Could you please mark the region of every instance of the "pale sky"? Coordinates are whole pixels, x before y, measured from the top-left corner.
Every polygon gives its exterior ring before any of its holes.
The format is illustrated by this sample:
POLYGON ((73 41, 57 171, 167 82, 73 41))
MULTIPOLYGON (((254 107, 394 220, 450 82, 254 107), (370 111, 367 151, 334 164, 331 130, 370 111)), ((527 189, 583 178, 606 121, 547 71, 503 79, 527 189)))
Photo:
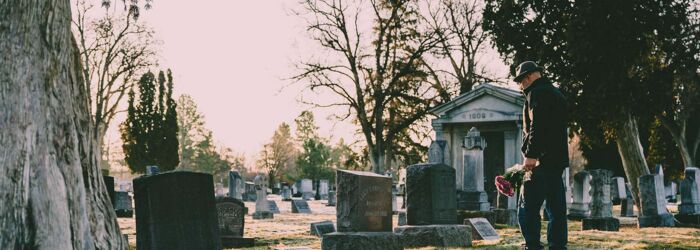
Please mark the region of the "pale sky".
MULTIPOLYGON (((153 1, 153 8, 143 12, 139 21, 145 22, 155 30, 157 38, 162 41, 160 61, 161 69, 169 68, 173 70, 175 95, 188 94, 192 96, 206 119, 206 126, 213 131, 215 140, 237 152, 245 153, 249 162, 270 139, 276 127, 284 121, 292 125, 294 118, 302 111, 310 107, 296 101, 300 94, 301 85, 288 86, 291 82, 285 79, 296 73, 293 64, 305 57, 316 44, 310 44, 302 18, 291 14, 291 10, 297 7, 297 0, 243 0, 229 1, 203 0, 199 1, 153 1)), ((341 137, 347 141, 353 141, 353 125, 326 119, 334 110, 314 109, 321 135, 327 137, 333 136, 334 141, 341 137)), ((119 118, 111 125, 110 142, 118 139, 115 128, 124 118, 119 118)), ((502 71, 506 69, 494 52, 493 67, 502 71)), ((327 99, 333 96, 317 97, 327 99)))

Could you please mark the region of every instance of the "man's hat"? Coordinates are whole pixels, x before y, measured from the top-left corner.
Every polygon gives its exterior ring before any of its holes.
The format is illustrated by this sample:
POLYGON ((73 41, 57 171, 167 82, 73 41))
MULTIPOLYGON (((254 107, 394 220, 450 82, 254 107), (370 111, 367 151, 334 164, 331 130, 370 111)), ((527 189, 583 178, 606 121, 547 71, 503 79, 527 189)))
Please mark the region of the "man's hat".
POLYGON ((516 76, 514 79, 515 82, 519 82, 528 74, 536 71, 543 72, 544 69, 536 64, 535 62, 531 61, 526 61, 522 63, 516 68, 516 76))

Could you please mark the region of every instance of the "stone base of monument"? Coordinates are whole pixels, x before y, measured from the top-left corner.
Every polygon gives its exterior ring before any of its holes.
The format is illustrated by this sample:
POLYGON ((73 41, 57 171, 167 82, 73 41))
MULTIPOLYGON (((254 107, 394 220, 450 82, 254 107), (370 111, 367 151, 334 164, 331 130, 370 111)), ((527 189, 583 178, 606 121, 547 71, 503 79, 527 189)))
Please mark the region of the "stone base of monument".
POLYGON ((132 218, 133 216, 133 210, 121 209, 116 209, 115 212, 117 217, 120 218, 132 218))
POLYGON ((519 222, 516 209, 495 209, 493 210, 495 218, 495 220, 494 218, 495 223, 502 224, 510 225, 511 226, 515 226, 519 225, 519 222))
POLYGON ((273 219, 274 216, 272 212, 268 211, 257 211, 252 215, 253 219, 273 219))
POLYGON ((400 236, 391 232, 336 232, 334 233, 324 234, 321 242, 322 250, 356 250, 360 249, 365 250, 402 250, 403 246, 402 241, 400 236))
POLYGON ((418 226, 414 225, 409 225, 407 226, 399 226, 394 229, 394 233, 400 236, 404 247, 412 248, 427 247, 448 247, 452 248, 463 247, 470 247, 472 244, 472 230, 471 226, 465 225, 422 225, 418 226))
POLYGON ((457 210, 457 222, 462 222, 466 219, 475 218, 486 218, 489 222, 490 224, 495 225, 496 221, 496 213, 493 211, 479 211, 461 210, 457 210))
POLYGON ((688 227, 700 227, 700 214, 676 214, 675 217, 677 221, 678 219, 679 225, 677 226, 688 227))
POLYGON ((640 228, 647 227, 674 227, 675 223, 673 215, 666 213, 668 214, 665 214, 649 216, 640 215, 638 218, 638 225, 640 228))
POLYGON ((398 226, 401 226, 406 225, 407 222, 406 211, 399 211, 398 214, 398 226))
POLYGON ((253 238, 230 237, 229 237, 221 237, 221 240, 223 248, 236 248, 253 247, 255 244, 255 239, 253 238))
POLYGON ((457 207, 458 209, 478 211, 489 211, 491 207, 489 201, 488 203, 488 198, 485 192, 472 192, 458 191, 457 196, 457 207))
POLYGON ((620 223, 619 219, 611 217, 600 217, 598 218, 593 217, 589 218, 584 218, 582 221, 582 230, 589 230, 610 231, 619 231, 620 223))

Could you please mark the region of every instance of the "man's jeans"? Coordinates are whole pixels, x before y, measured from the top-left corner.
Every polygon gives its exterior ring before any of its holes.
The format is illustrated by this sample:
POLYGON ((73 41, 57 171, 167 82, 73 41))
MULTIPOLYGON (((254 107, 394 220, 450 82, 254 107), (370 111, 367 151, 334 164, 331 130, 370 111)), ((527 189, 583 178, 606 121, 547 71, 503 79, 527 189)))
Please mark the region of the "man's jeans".
POLYGON ((545 166, 538 166, 533 171, 530 181, 524 182, 521 194, 518 214, 521 231, 526 242, 527 249, 542 249, 540 242, 541 221, 540 214, 540 210, 544 201, 546 200, 545 212, 548 213, 549 221, 547 229, 547 237, 549 245, 549 249, 566 249, 568 235, 567 228, 565 190, 562 178, 561 177, 563 170, 544 169, 545 166))

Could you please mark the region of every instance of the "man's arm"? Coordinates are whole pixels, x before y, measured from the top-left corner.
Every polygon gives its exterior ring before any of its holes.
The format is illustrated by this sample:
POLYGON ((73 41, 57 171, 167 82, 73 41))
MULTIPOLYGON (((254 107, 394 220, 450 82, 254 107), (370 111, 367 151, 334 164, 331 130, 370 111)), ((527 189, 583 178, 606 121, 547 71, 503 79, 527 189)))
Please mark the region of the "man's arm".
POLYGON ((547 123, 551 122, 550 116, 551 114, 547 111, 547 107, 550 103, 547 98, 547 94, 545 89, 535 89, 530 94, 530 98, 529 102, 530 106, 528 111, 530 118, 530 129, 525 141, 526 145, 524 154, 526 167, 533 168, 538 159, 540 159, 546 152, 546 139, 544 138, 546 135, 547 123))

